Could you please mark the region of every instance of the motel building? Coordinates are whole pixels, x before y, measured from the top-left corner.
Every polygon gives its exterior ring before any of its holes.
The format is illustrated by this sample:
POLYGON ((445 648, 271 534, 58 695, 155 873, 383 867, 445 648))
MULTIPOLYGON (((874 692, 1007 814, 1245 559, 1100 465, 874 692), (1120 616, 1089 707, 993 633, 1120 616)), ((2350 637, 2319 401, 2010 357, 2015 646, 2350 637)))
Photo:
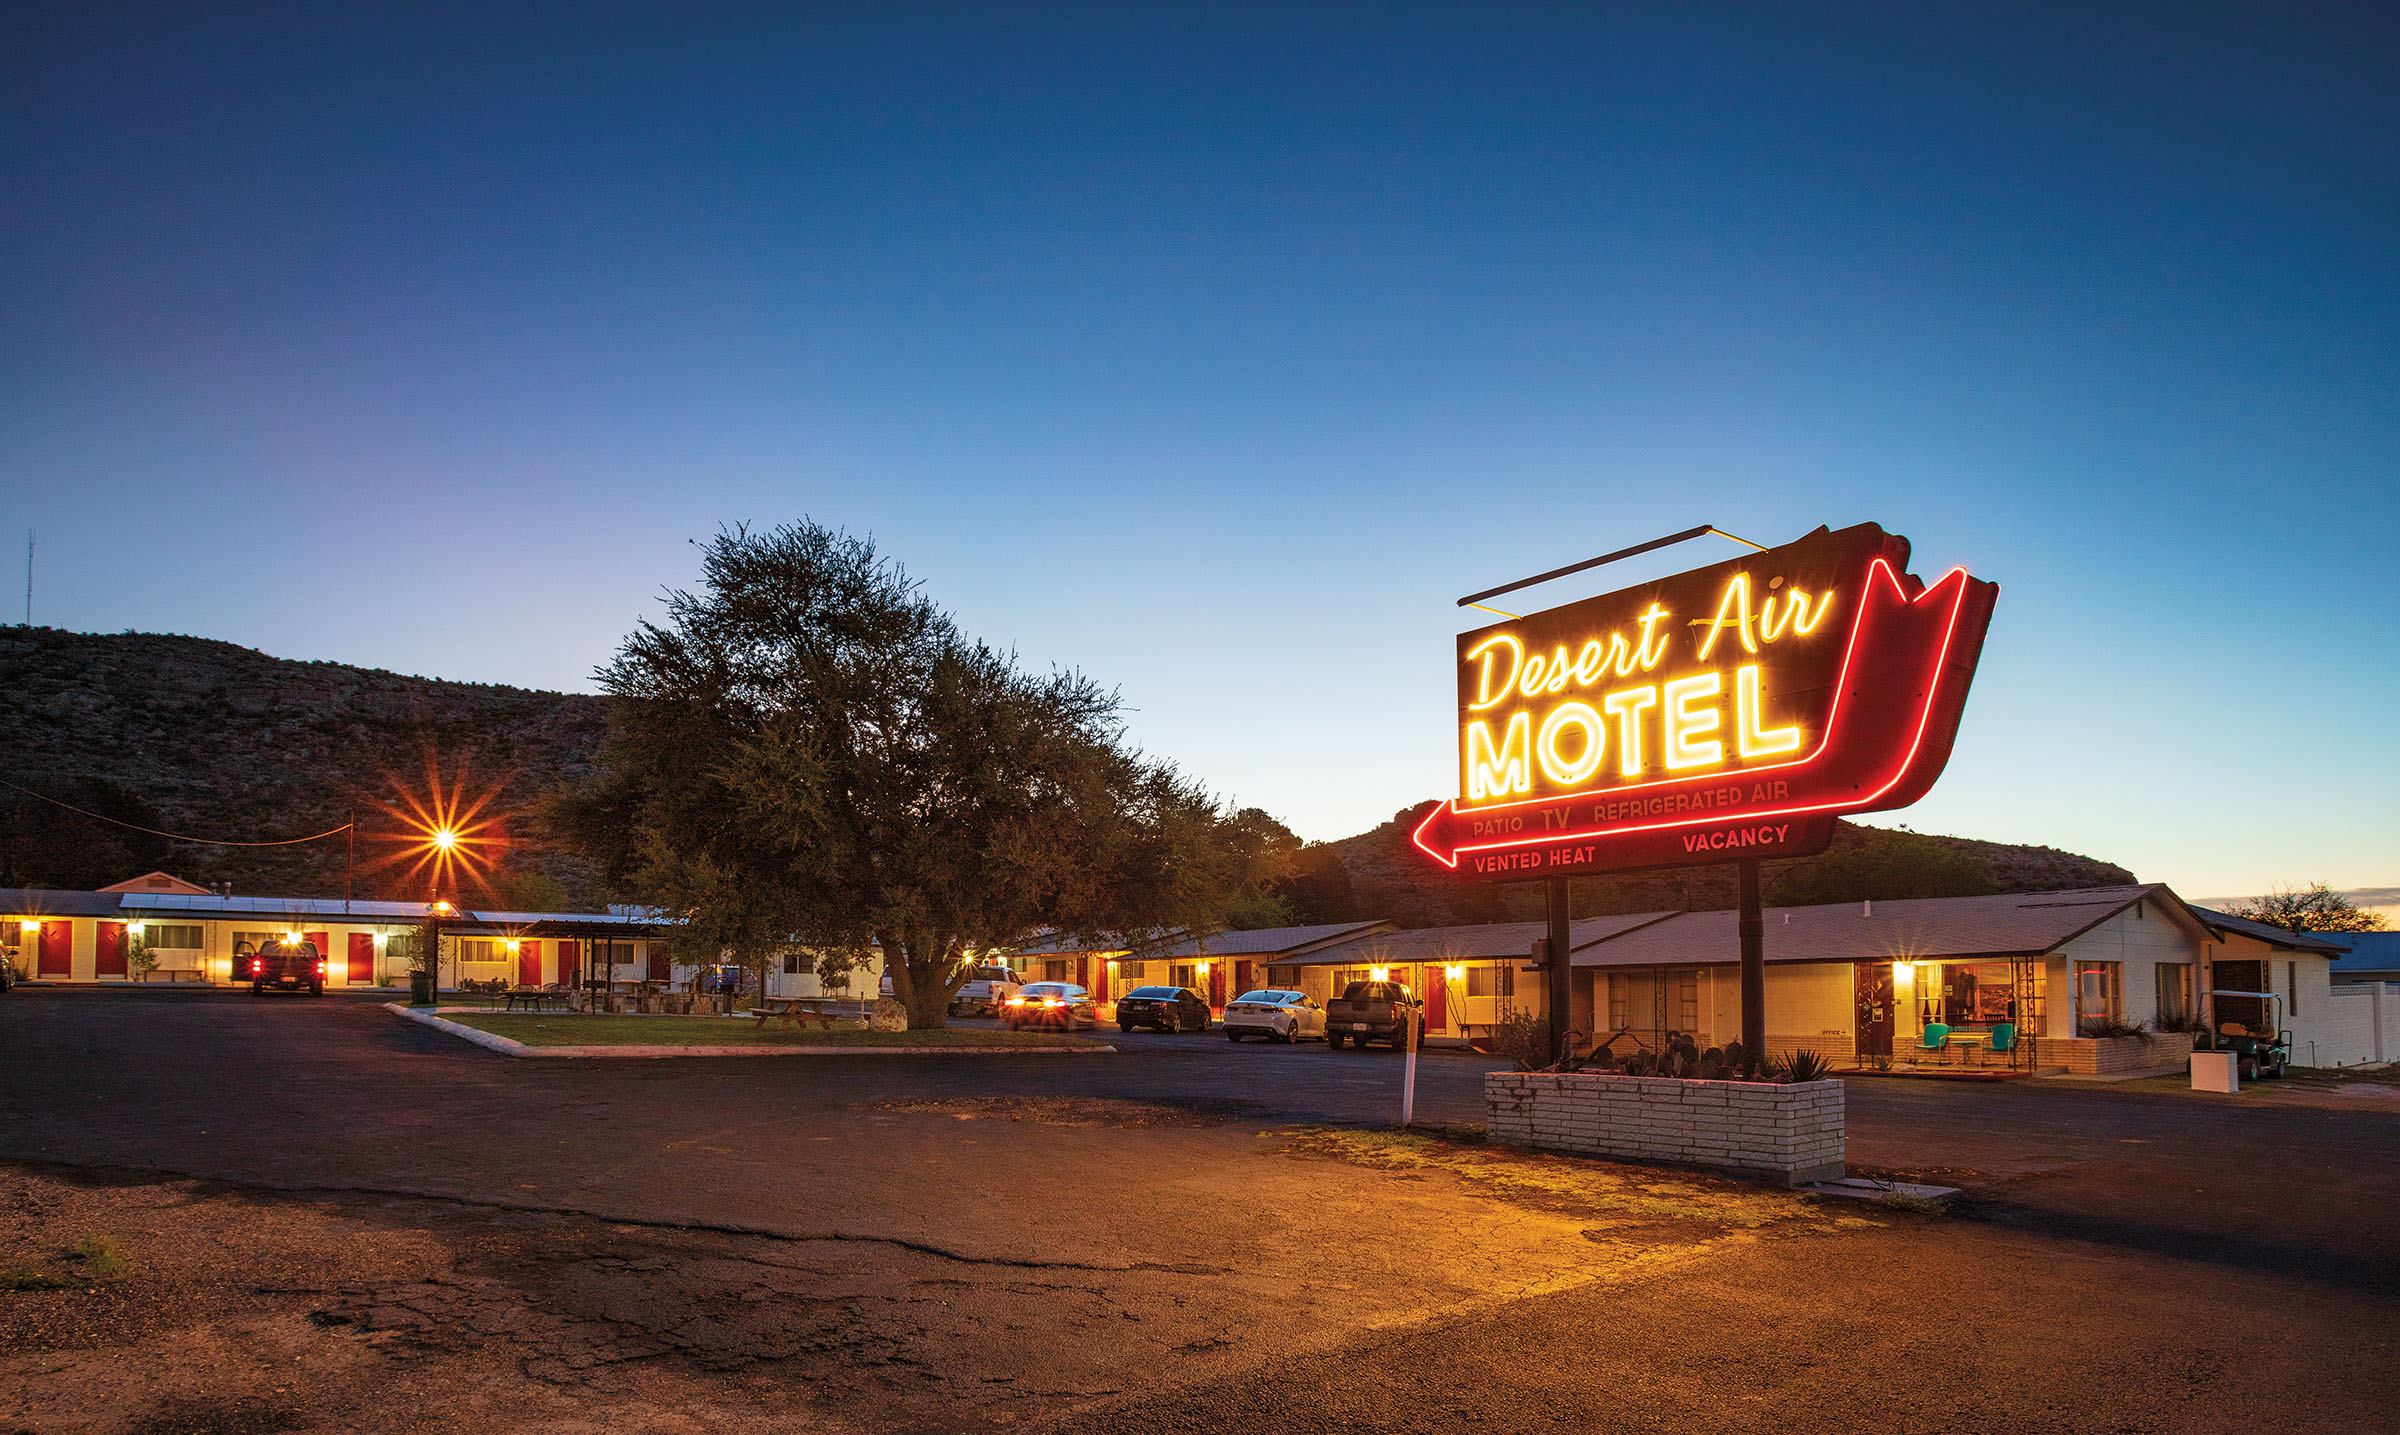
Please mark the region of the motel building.
MULTIPOLYGON (((424 923, 429 903, 221 895, 164 873, 151 873, 96 891, 0 888, 0 958, 32 981, 112 986, 144 982, 239 987, 247 981, 236 968, 236 950, 295 937, 311 942, 326 960, 326 990, 408 988, 407 945, 424 923), (152 964, 147 972, 135 972, 137 943, 152 964)), ((463 980, 546 987, 611 976, 617 981, 669 980, 664 944, 652 940, 658 924, 635 914, 460 911, 443 919, 439 985, 455 989, 463 980)))
MULTIPOLYGON (((1810 1048, 1842 1067, 2103 1074, 2180 1065, 2191 1048, 2187 1024, 2276 1019, 2292 1035, 2294 1064, 2332 1066, 2400 1059, 2400 981, 2332 982, 2335 943, 2191 907, 2160 884, 2029 894, 1771 908, 1765 913, 1766 1009, 1770 1053, 1810 1048)), ((1643 913, 1580 919, 1571 924, 1571 1026, 1580 1054, 1608 1042, 1620 1058, 1685 1035, 1702 1050, 1739 1039, 1741 1016, 1736 913, 1643 913)), ((1546 1014, 1544 971, 1531 960, 1541 922, 1371 933, 1268 969, 1268 982, 1327 1000, 1351 980, 1401 980, 1425 1000, 1428 1045, 1483 1044, 1507 1013, 1546 1014)))
POLYGON ((1153 947, 1136 959, 1127 947, 1096 946, 1059 936, 1018 947, 1007 962, 1024 980, 1068 982, 1088 988, 1104 1016, 1118 997, 1135 988, 1150 985, 1186 987, 1200 994, 1220 1015, 1228 1002, 1251 990, 1282 985, 1270 975, 1343 943, 1399 930, 1389 921, 1371 920, 1329 924, 1244 930, 1222 930, 1153 947))

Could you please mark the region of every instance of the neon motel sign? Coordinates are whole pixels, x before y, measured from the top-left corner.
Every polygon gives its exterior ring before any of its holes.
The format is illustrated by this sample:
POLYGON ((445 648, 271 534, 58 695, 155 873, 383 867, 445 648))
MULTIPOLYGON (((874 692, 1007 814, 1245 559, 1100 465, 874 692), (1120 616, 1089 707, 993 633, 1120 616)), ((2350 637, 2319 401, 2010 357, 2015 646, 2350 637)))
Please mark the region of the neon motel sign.
POLYGON ((1459 798, 1433 809, 1412 836, 1419 849, 1465 876, 1503 879, 1813 853, 1828 845, 1835 815, 1902 808, 1926 793, 1946 762, 1999 589, 1954 568, 1929 586, 1908 573, 1908 540, 1865 523, 1645 584, 1459 635, 1459 798))

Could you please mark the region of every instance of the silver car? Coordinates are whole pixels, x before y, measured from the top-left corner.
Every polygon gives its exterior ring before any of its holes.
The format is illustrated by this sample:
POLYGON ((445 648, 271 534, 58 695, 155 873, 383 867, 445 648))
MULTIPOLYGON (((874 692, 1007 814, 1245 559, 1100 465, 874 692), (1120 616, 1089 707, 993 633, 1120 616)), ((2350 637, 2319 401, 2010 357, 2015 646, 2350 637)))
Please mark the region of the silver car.
POLYGON ((1283 989, 1262 989, 1243 994, 1225 1008, 1222 1021, 1227 1040, 1237 1042, 1253 1034, 1284 1043, 1325 1036, 1325 1017, 1322 1008, 1303 992, 1283 989))

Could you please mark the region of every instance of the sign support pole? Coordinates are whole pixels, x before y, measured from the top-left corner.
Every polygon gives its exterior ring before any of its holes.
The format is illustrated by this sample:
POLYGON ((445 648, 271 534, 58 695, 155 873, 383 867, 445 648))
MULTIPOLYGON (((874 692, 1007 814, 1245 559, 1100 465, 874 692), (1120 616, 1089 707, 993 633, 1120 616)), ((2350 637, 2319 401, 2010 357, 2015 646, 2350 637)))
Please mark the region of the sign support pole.
POLYGON ((1548 960, 1546 982, 1549 1034, 1553 1061, 1560 1061, 1571 1055, 1569 1048, 1571 1011, 1570 926, 1568 898, 1568 878, 1562 875, 1546 878, 1548 960))
POLYGON ((1766 1037, 1763 953, 1764 930, 1759 861, 1755 856, 1738 858, 1740 976, 1742 1015, 1742 1036, 1746 1066, 1754 1071, 1763 1060, 1766 1037))

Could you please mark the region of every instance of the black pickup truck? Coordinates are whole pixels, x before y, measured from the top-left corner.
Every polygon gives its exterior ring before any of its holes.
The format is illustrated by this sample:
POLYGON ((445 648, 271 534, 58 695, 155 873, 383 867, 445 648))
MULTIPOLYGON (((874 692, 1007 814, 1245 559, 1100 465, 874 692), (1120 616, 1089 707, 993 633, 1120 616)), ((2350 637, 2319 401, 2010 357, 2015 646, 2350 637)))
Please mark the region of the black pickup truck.
POLYGON ((1422 1005, 1405 984, 1389 981, 1352 981, 1338 998, 1325 1004, 1325 1035, 1329 1048, 1338 1049, 1347 1041, 1362 1049, 1372 1040, 1389 1042, 1396 1051, 1408 1047, 1412 1025, 1420 1043, 1422 1036, 1422 1005))
POLYGON ((269 991, 306 992, 312 995, 323 995, 327 964, 312 942, 302 941, 270 941, 247 952, 235 952, 237 974, 249 980, 253 995, 262 995, 269 991))

